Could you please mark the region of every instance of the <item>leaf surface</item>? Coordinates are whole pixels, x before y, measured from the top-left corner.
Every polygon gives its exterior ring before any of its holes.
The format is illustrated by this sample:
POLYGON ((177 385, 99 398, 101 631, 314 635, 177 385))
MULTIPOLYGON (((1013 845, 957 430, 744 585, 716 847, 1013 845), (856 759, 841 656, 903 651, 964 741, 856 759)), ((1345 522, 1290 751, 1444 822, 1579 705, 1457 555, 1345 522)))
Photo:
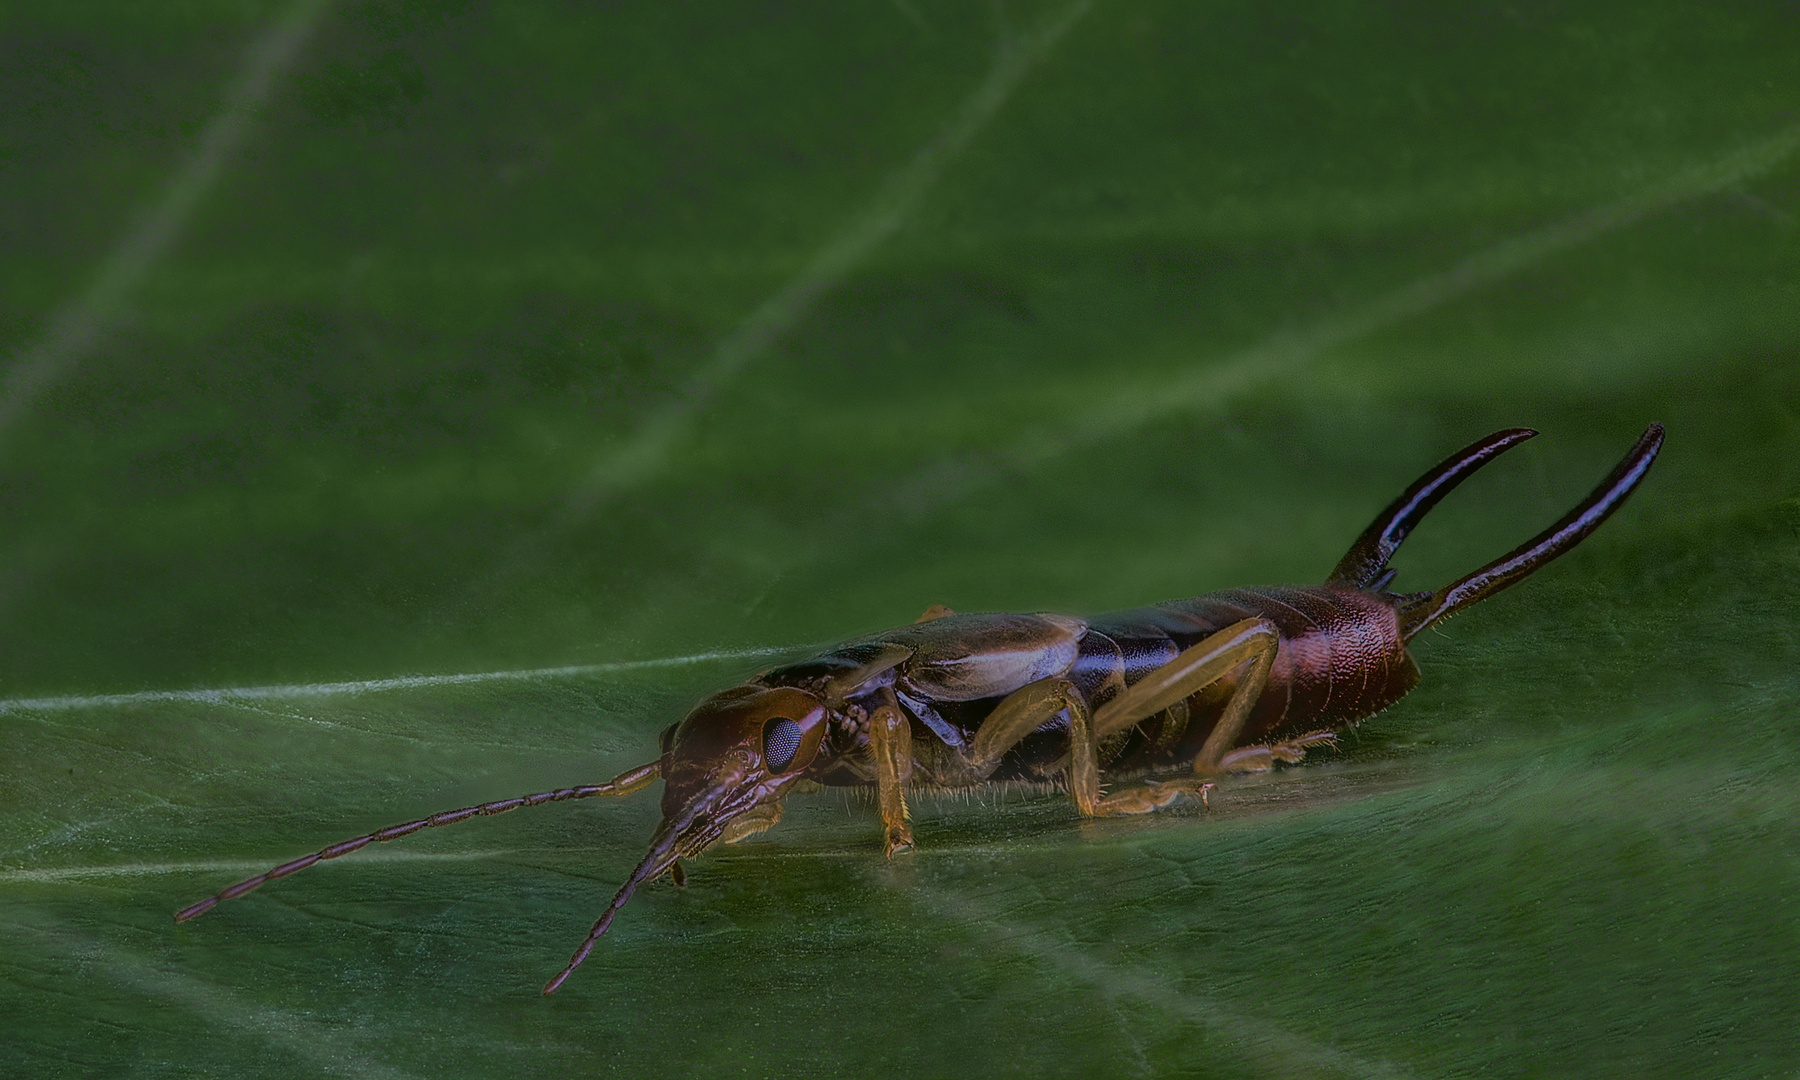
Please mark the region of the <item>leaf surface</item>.
POLYGON ((0 1059, 8 1076, 1030 1075, 1755 1077, 1796 1071, 1800 989, 1800 500, 1800 25, 1772 6, 1350 7, 898 1, 868 6, 202 5, 162 11, 26 4, 8 12, 0 182, 8 239, 0 339, 12 360, 0 420, 0 1059), (1304 767, 1222 783, 1210 809, 1083 823, 1057 794, 998 788, 916 800, 917 852, 886 863, 866 797, 796 796, 778 829, 694 862, 687 888, 647 887, 559 995, 539 995, 643 852, 657 799, 578 802, 431 831, 306 870, 177 927, 174 910, 327 843, 451 807, 606 778, 656 756, 657 734, 700 697, 808 646, 908 622, 924 609, 1089 613, 1239 585, 1319 581, 1375 511, 1445 453, 1490 430, 1525 424, 1545 432, 1458 490, 1400 552, 1398 589, 1431 588, 1509 549, 1574 504, 1652 419, 1668 426, 1664 456, 1621 514, 1558 564, 1415 642, 1423 686, 1304 767))

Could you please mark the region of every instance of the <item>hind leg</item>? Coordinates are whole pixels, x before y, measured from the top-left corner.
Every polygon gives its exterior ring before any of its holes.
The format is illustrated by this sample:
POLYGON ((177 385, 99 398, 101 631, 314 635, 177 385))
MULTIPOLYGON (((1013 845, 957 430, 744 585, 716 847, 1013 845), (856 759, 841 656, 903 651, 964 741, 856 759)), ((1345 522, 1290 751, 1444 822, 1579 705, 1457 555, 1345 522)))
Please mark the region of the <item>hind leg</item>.
POLYGON ((1238 622, 1204 639, 1134 684, 1092 714, 1078 690, 1065 678, 1044 679, 1015 691, 990 714, 974 740, 966 759, 972 779, 986 778, 1016 743, 1066 711, 1070 723, 1069 792, 1079 811, 1086 816, 1111 816, 1150 813, 1191 797, 1204 798, 1213 783, 1200 777, 1220 770, 1222 760, 1235 741, 1265 684, 1280 639, 1272 623, 1255 617, 1238 622), (1102 795, 1096 752, 1097 743, 1169 708, 1247 663, 1248 669, 1234 689, 1221 718, 1194 761, 1195 778, 1132 785, 1112 794, 1102 795))
POLYGON ((1114 815, 1148 813, 1197 795, 1203 802, 1213 783, 1203 777, 1229 768, 1230 751, 1265 686, 1280 641, 1277 631, 1268 620, 1254 618, 1240 621, 1202 640, 1107 703, 1094 716, 1094 735, 1096 739, 1116 734, 1176 704, 1240 667, 1248 666, 1232 692, 1225 709, 1192 764, 1196 778, 1143 782, 1108 796, 1103 813, 1114 815))
POLYGON ((1292 764, 1302 761, 1311 747, 1322 745, 1336 746, 1338 736, 1330 730, 1317 730, 1277 743, 1237 748, 1224 755, 1219 762, 1219 770, 1227 772, 1257 772, 1270 771, 1276 762, 1292 764))

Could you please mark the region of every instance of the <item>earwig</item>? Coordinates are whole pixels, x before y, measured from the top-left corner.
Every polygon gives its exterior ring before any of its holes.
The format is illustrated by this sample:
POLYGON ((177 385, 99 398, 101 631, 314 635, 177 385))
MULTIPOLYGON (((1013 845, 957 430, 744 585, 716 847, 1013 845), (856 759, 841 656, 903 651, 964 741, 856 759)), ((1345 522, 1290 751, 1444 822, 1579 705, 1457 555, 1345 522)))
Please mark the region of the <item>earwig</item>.
POLYGON ((719 841, 736 842, 778 823, 786 796, 803 783, 874 787, 889 857, 914 845, 905 795, 910 788, 961 790, 1013 780, 1060 783, 1083 816, 1135 815, 1207 798, 1218 776, 1300 762, 1314 747, 1334 745, 1338 730, 1372 716, 1403 697, 1420 679, 1406 644, 1427 628, 1522 579, 1578 544, 1615 512, 1646 475, 1664 440, 1663 426, 1652 423, 1612 472, 1572 511, 1521 547, 1435 591, 1388 592, 1396 573, 1388 561, 1425 514, 1469 475, 1537 432, 1507 428, 1467 446, 1419 479, 1376 517, 1321 585, 1230 590, 1085 618, 1054 614, 959 614, 935 605, 912 624, 851 640, 710 695, 663 733, 660 756, 605 783, 577 786, 446 811, 332 845, 232 886, 175 914, 179 923, 311 865, 430 828, 551 802, 630 794, 662 779, 662 819, 641 859, 568 963, 543 989, 551 994, 582 964, 637 888, 667 873, 683 882, 682 863, 719 841), (1134 783, 1103 793, 1101 776, 1134 783))

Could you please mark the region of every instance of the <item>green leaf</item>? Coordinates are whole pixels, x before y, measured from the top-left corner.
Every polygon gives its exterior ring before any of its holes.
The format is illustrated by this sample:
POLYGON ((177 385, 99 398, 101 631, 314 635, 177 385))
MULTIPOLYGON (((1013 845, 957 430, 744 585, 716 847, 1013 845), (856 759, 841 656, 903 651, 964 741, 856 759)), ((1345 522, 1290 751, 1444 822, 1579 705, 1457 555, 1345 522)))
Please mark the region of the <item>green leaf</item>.
POLYGON ((156 9, 25 5, 6 14, 0 178, 9 250, 0 295, 0 634, 0 1070, 9 1076, 1022 1075, 1759 1077, 1800 1070, 1800 825, 1800 56, 1792 14, 1761 7, 1213 6, 1069 2, 750 6, 325 5, 303 2, 156 9), (1097 611, 1245 584, 1319 581, 1375 511, 1445 453, 1501 426, 1544 431, 1454 494, 1399 554, 1399 589, 1431 588, 1509 549, 1572 506, 1653 419, 1669 428, 1663 458, 1618 517, 1558 564, 1415 642, 1422 687, 1304 766, 1220 784, 1210 808, 1084 823, 1057 793, 998 788, 914 800, 917 852, 885 862, 870 801, 836 792, 795 798, 776 830, 694 861, 687 887, 648 886, 557 996, 539 995, 644 851, 657 797, 558 805, 427 832, 314 867, 176 926, 173 911, 322 845, 451 807, 607 778, 656 756, 657 734, 700 697, 812 644, 908 622, 923 609, 1097 611))

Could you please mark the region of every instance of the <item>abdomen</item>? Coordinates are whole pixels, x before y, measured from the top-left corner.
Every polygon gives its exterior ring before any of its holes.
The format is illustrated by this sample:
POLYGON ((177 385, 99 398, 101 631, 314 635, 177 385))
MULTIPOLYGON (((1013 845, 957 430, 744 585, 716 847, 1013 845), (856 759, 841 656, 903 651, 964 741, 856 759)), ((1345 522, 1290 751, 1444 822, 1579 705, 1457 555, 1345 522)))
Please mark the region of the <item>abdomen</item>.
MULTIPOLYGON (((1262 617, 1274 624, 1282 638, 1270 677, 1236 745, 1256 744, 1284 734, 1343 726, 1380 712, 1415 686, 1420 676, 1402 641, 1393 608, 1379 595, 1359 589, 1320 586, 1230 590, 1093 617, 1073 677, 1105 699, 1100 677, 1116 647, 1126 684, 1132 684, 1211 634, 1245 618, 1262 617)), ((1120 747, 1108 768, 1151 767, 1193 758, 1212 728, 1237 682, 1235 673, 1186 699, 1187 716, 1164 715, 1141 724, 1140 731, 1120 747)))

